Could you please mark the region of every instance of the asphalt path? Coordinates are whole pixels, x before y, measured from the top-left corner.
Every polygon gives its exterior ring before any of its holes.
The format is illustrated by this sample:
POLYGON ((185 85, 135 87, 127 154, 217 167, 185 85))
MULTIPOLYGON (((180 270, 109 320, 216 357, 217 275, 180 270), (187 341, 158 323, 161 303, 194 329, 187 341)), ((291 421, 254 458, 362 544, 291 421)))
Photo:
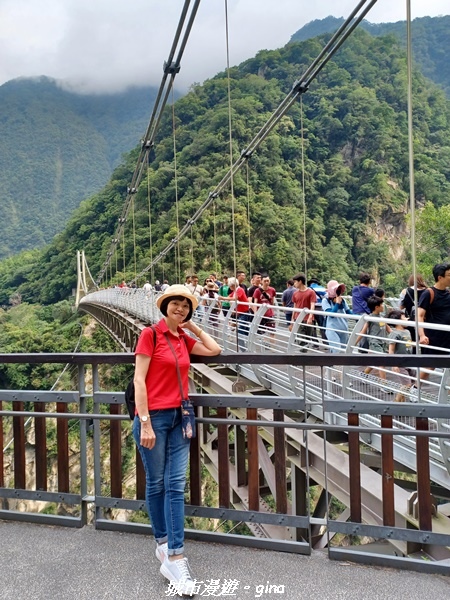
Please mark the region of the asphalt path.
MULTIPOLYGON (((141 600, 177 597, 159 571, 159 564, 155 556, 153 539, 143 535, 98 531, 90 526, 79 529, 43 526, 16 522, 0 521, 0 600, 141 600)), ((311 556, 307 556, 186 540, 186 553, 198 585, 198 598, 210 597, 243 600, 258 598, 269 600, 404 600, 448 600, 450 596, 450 577, 333 561, 329 560, 325 551, 315 551, 311 556)))

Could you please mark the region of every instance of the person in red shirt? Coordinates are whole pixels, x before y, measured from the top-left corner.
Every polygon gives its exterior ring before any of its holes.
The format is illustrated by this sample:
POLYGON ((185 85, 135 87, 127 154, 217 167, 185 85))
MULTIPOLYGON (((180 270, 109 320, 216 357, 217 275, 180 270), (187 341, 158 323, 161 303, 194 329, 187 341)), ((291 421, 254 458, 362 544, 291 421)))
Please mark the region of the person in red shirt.
POLYGON ((198 299, 183 285, 171 285, 157 298, 156 303, 163 316, 156 326, 146 328, 142 331, 135 350, 136 359, 134 381, 137 414, 133 422, 133 434, 144 464, 146 475, 146 503, 157 543, 156 554, 161 563, 160 572, 171 581, 175 581, 184 594, 192 595, 195 586, 184 551, 184 495, 190 440, 183 436, 182 425, 181 402, 188 397, 188 375, 190 364, 189 355, 215 356, 221 352, 220 346, 205 332, 190 320, 193 312, 198 306, 198 299), (196 339, 185 334, 186 330, 194 334, 196 339))
MULTIPOLYGON (((306 278, 304 274, 299 274, 293 277, 294 283, 296 290, 292 298, 295 309, 305 309, 315 310, 316 294, 312 288, 307 287, 306 282, 306 278)), ((296 340, 301 346, 305 346, 309 343, 310 339, 313 334, 313 326, 314 316, 312 313, 305 316, 296 331, 297 335, 296 340)), ((294 310, 291 324, 289 328, 292 331, 294 323, 300 314, 299 310, 294 310)))
POLYGON ((275 329, 276 325, 273 318, 274 314, 273 307, 276 296, 276 289, 270 286, 270 277, 266 275, 262 277, 261 283, 261 287, 257 288, 253 293, 253 299, 256 304, 261 304, 266 306, 264 316, 261 320, 259 332, 263 333, 269 329, 271 339, 273 340, 275 336, 275 329))

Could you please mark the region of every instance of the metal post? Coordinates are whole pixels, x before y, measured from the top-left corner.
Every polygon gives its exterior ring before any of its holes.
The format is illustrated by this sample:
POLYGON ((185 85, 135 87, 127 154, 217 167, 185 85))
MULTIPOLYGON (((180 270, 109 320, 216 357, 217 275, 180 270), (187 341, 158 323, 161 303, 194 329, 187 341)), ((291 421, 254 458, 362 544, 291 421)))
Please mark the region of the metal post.
MULTIPOLYGON (((87 524, 88 512, 88 504, 87 497, 88 493, 87 486, 87 423, 85 419, 80 419, 79 423, 80 429, 80 483, 81 505, 81 525, 83 526, 87 524)), ((78 384, 79 398, 80 412, 83 413, 87 412, 86 408, 85 385, 85 369, 84 365, 78 365, 78 384)))
MULTIPOLYGON (((100 422, 98 419, 94 419, 94 493, 96 498, 101 496, 101 470, 100 427, 100 422)), ((94 364, 92 366, 93 394, 94 401, 93 408, 94 414, 100 414, 100 405, 96 400, 96 394, 99 390, 98 365, 94 364)), ((95 522, 99 519, 103 518, 103 510, 95 503, 95 522)))

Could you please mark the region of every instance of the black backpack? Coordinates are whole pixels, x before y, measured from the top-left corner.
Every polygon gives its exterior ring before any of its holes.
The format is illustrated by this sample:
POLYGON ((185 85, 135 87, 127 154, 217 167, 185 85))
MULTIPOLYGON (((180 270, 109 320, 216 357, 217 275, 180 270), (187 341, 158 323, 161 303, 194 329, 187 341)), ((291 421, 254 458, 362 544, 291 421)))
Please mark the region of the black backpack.
MULTIPOLYGON (((125 401, 130 419, 134 421, 136 411, 135 394, 134 377, 128 384, 125 393, 125 401)), ((151 326, 152 332, 153 330, 153 334, 154 350, 156 347, 156 332, 155 327, 151 326)))

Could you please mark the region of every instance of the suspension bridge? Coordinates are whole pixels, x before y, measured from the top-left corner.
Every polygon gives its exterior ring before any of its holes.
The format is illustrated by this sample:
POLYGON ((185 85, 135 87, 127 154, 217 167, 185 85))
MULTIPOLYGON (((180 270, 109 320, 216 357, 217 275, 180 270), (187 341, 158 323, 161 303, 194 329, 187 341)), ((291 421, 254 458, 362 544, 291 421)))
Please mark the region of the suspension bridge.
MULTIPOLYGON (((332 354, 318 325, 307 336, 299 326, 310 313, 322 317, 322 312, 303 310, 290 331, 286 326, 286 308, 276 306, 274 332, 264 327, 265 306, 258 306, 245 339, 239 339, 230 311, 222 315, 215 300, 206 300, 194 317, 220 344, 224 352, 211 363, 200 359, 192 365, 192 396, 196 404, 199 435, 191 446, 187 538, 308 555, 326 547, 329 558, 445 574, 450 574, 450 444, 449 365, 446 356, 360 355, 356 341, 367 320, 377 321, 375 317, 346 315, 350 337, 339 353, 332 354), (202 477, 207 471, 217 487, 217 501, 212 503, 206 496, 202 477), (406 369, 428 371, 429 379, 424 385, 416 375, 416 389, 411 387, 411 374, 406 369), (343 537, 357 542, 346 547, 339 542, 343 537), (214 532, 205 527, 205 522, 217 524, 214 532), (366 375, 365 368, 372 367, 378 375, 366 375)), ((216 200, 225 190, 231 199, 233 273, 237 273, 234 179, 285 114, 299 100, 377 1, 361 1, 299 79, 293 80, 291 90, 236 160, 230 131, 230 169, 183 225, 179 223, 178 190, 175 183, 176 231, 170 243, 154 257, 152 253, 152 221, 149 197, 150 261, 141 269, 137 269, 134 202, 145 181, 149 195, 148 173, 156 136, 199 6, 200 0, 185 3, 149 124, 144 137, 118 223, 99 274, 92 277, 83 251, 77 254, 77 309, 90 315, 107 330, 124 352, 108 355, 1 355, 2 363, 70 363, 77 371, 76 389, 43 392, 2 389, 0 397, 0 519, 78 527, 88 524, 91 513, 97 530, 148 533, 152 528, 132 516, 144 511, 144 472, 138 453, 132 479, 124 467, 129 424, 123 410, 123 391, 101 390, 101 369, 133 362, 132 352, 142 328, 161 319, 153 293, 137 288, 100 289, 128 273, 134 283, 154 278, 154 268, 172 254, 175 276, 182 282, 181 243, 206 211, 216 208, 216 200), (56 473, 50 478, 47 467, 47 434, 52 421, 56 420, 56 473), (69 420, 77 424, 77 451, 71 455, 68 438, 69 420), (132 238, 133 255, 127 271, 125 261, 126 234, 132 238), (33 453, 29 447, 26 419, 33 419, 33 453), (57 506, 56 514, 39 511, 39 502, 57 506), (34 465, 32 478, 25 467, 31 461, 34 465)), ((410 209, 414 228, 414 201, 410 209)), ((176 164, 176 138, 174 134, 174 159, 176 164)), ((415 195, 411 174, 411 199, 415 195)))

